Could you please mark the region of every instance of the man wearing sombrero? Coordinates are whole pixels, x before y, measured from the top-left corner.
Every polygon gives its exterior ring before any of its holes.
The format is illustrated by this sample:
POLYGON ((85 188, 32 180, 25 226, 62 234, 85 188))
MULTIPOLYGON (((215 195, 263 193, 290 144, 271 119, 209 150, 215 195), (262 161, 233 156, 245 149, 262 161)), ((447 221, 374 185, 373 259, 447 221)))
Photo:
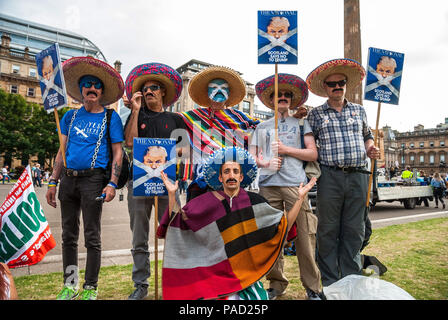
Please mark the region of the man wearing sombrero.
POLYGON ((294 221, 307 193, 315 183, 315 177, 305 186, 300 186, 299 191, 294 200, 295 204, 287 214, 287 219, 282 210, 275 209, 259 194, 243 190, 256 178, 257 170, 255 160, 248 151, 238 147, 227 147, 216 151, 205 161, 204 170, 205 181, 214 191, 207 192, 191 200, 181 209, 175 197, 179 182, 172 184, 163 173, 162 178, 167 188, 170 200, 169 208, 165 213, 157 232, 159 237, 165 238, 164 261, 162 276, 163 298, 167 300, 219 299, 264 300, 268 299, 268 295, 259 280, 270 270, 282 250, 287 231, 291 226, 290 221, 294 221))
MULTIPOLYGON (((278 141, 275 140, 275 118, 270 119, 258 125, 253 135, 249 151, 257 158, 257 165, 261 168, 259 180, 260 194, 268 200, 270 205, 281 211, 289 211, 294 206, 299 190, 300 184, 307 182, 303 161, 317 161, 317 150, 310 126, 306 120, 302 126, 297 118, 292 116, 292 111, 296 110, 304 104, 308 97, 308 88, 306 82, 296 75, 280 73, 278 77, 278 141)), ((315 252, 317 220, 309 205, 307 196, 302 204, 296 223, 298 231, 295 240, 296 252, 300 270, 300 277, 307 293, 308 299, 319 300, 324 297, 322 293, 320 273, 315 260, 315 252)), ((289 282, 283 271, 284 260, 282 252, 277 262, 265 278, 271 283, 268 291, 271 299, 284 294, 289 282)), ((256 93, 260 100, 269 108, 274 109, 274 75, 258 82, 256 86, 256 93)))
POLYGON ((97 284, 101 261, 101 223, 102 201, 97 201, 97 197, 107 202, 114 198, 122 163, 122 148, 121 143, 124 139, 121 119, 114 110, 109 121, 105 106, 114 103, 123 96, 124 86, 121 76, 113 67, 102 61, 89 57, 75 57, 64 61, 63 70, 67 92, 73 99, 84 102, 80 109, 67 111, 60 123, 63 147, 65 145, 66 168, 63 167, 61 148, 56 157, 53 172, 49 179, 48 190, 46 196, 48 204, 56 208, 56 188, 60 177, 59 199, 61 204, 62 238, 62 250, 64 277, 64 287, 57 296, 57 300, 70 300, 78 297, 78 260, 77 245, 79 234, 79 221, 81 210, 83 217, 85 244, 87 251, 86 271, 81 300, 96 300, 98 291, 97 284), (110 159, 109 149, 112 151, 112 164, 108 166, 110 159), (112 167, 110 175, 106 174, 107 167, 112 167))
POLYGON ((311 92, 319 96, 328 98, 324 104, 311 110, 307 118, 319 145, 318 156, 322 172, 318 183, 317 200, 317 208, 319 221, 317 233, 318 237, 318 253, 317 260, 322 276, 323 285, 327 286, 344 277, 351 274, 362 274, 362 268, 360 252, 364 239, 369 171, 366 170, 367 157, 376 160, 379 156, 379 149, 374 144, 372 133, 368 125, 366 113, 363 106, 349 102, 345 98, 346 91, 353 89, 361 83, 365 75, 365 70, 358 62, 348 59, 333 59, 319 66, 309 74, 306 81, 311 92))
MULTIPOLYGON (((165 64, 157 63, 147 63, 135 67, 129 74, 126 80, 126 92, 127 98, 123 98, 125 102, 132 110, 125 124, 125 137, 127 147, 133 147, 133 138, 173 138, 172 133, 179 129, 185 130, 185 125, 181 116, 175 113, 165 111, 165 108, 175 103, 181 94, 182 88, 182 79, 178 72, 165 64)), ((133 197, 133 183, 131 179, 128 184, 128 208, 132 233, 132 254, 134 263, 132 274, 135 290, 129 297, 130 300, 142 300, 147 296, 150 276, 150 263, 148 246, 149 232, 149 222, 155 199, 151 197, 133 197)), ((158 196, 158 216, 159 222, 168 204, 168 196, 158 196)), ((188 134, 185 134, 185 141, 181 141, 181 136, 178 139, 177 149, 180 142, 188 144, 188 134)))
POLYGON ((248 138, 255 128, 259 121, 233 107, 239 104, 246 95, 246 86, 244 81, 236 71, 226 67, 214 66, 201 70, 191 81, 188 90, 191 98, 200 108, 181 113, 190 135, 191 143, 193 147, 193 163, 195 164, 194 179, 188 188, 187 201, 211 189, 205 182, 203 174, 203 163, 212 152, 226 146, 237 146, 248 149, 248 138))

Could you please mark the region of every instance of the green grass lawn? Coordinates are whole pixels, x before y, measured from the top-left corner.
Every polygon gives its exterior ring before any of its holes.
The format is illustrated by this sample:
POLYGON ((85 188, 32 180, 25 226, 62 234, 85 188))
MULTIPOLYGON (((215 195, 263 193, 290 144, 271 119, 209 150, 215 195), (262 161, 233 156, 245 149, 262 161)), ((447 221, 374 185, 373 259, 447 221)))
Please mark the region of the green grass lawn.
MULTIPOLYGON (((448 300, 448 218, 439 218, 424 221, 392 226, 374 230, 371 238, 371 242, 363 253, 377 257, 389 270, 380 278, 390 282, 405 290, 415 298, 421 300, 448 300)), ((99 278, 99 292, 98 299, 117 300, 127 299, 128 295, 134 290, 131 277, 132 265, 120 266, 102 267, 99 278)), ((52 274, 16 277, 15 281, 20 299, 32 300, 41 299, 53 300, 61 288, 62 278, 62 273, 50 273, 52 274)), ((286 294, 279 298, 286 300, 305 299, 304 289, 301 284, 296 257, 285 256, 285 272, 290 282, 286 294)), ((154 279, 151 278, 149 299, 154 299, 154 279)), ((84 278, 84 272, 80 271, 80 279, 84 278)), ((268 283, 263 279, 264 285, 268 288, 268 283)), ((161 297, 161 287, 159 283, 159 294, 161 297)), ((159 270, 161 267, 161 261, 159 261, 159 270)), ((161 272, 159 271, 159 281, 161 272)))

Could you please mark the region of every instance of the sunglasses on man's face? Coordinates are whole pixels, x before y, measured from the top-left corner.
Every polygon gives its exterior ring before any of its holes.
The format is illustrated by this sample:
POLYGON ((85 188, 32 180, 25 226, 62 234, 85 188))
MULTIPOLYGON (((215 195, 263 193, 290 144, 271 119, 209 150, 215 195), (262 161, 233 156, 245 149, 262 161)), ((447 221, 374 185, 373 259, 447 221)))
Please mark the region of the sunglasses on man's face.
POLYGON ((347 81, 347 80, 343 79, 345 80, 335 81, 325 81, 325 83, 328 87, 332 88, 336 87, 337 84, 340 87, 342 87, 346 85, 347 81))
MULTIPOLYGON (((278 93, 278 98, 284 97, 287 98, 292 98, 293 96, 294 95, 290 92, 279 93, 281 92, 278 93)), ((271 99, 275 98, 274 97, 274 93, 271 93, 270 98, 271 99)))
POLYGON ((145 86, 142 88, 142 92, 144 93, 149 89, 153 92, 154 92, 161 89, 161 86, 157 85, 148 85, 150 86, 145 86))
POLYGON ((101 82, 93 81, 86 81, 88 82, 84 82, 83 81, 82 86, 86 88, 91 88, 93 86, 97 89, 101 89, 103 87, 101 82))

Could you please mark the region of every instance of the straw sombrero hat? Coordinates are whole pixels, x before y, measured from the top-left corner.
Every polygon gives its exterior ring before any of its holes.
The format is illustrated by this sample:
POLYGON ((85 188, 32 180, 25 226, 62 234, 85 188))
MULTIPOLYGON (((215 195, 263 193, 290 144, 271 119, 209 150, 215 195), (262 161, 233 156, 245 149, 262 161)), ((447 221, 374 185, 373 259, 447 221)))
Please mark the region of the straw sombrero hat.
POLYGON ((208 95, 208 84, 215 79, 223 79, 229 84, 229 96, 225 106, 232 107, 239 104, 244 98, 246 94, 246 87, 245 82, 236 71, 226 67, 220 66, 212 66, 203 70, 194 76, 190 82, 188 90, 190 96, 194 102, 201 106, 206 107, 210 106, 211 101, 208 95))
POLYGON ((163 106, 167 107, 175 103, 178 99, 182 91, 183 84, 182 83, 182 79, 179 73, 169 66, 159 63, 147 63, 136 66, 127 77, 125 85, 127 98, 130 100, 135 92, 140 91, 145 82, 151 80, 159 82, 165 87, 166 91, 165 95, 163 98, 163 106))
POLYGON ((366 74, 365 70, 361 64, 354 60, 342 58, 340 59, 334 59, 326 62, 322 64, 313 70, 307 77, 306 82, 308 86, 310 91, 319 96, 327 97, 327 95, 324 86, 324 80, 329 76, 333 74, 344 74, 347 78, 347 90, 350 90, 356 87, 361 83, 364 78, 366 74))
POLYGON ((215 190, 221 189, 222 184, 219 180, 220 167, 225 163, 229 161, 238 162, 241 166, 242 172, 244 177, 240 185, 241 189, 250 185, 256 178, 258 169, 256 162, 252 155, 245 149, 238 147, 226 147, 221 149, 220 149, 211 154, 204 165, 204 179, 209 186, 215 190))
MULTIPOLYGON (((293 93, 293 97, 291 101, 290 109, 295 109, 300 106, 304 104, 308 98, 308 88, 306 82, 298 76, 290 74, 280 73, 278 76, 278 90, 287 90, 293 93)), ((274 87, 275 77, 276 76, 272 75, 260 81, 256 85, 256 93, 258 97, 263 103, 263 104, 272 109, 274 109, 274 104, 271 103, 270 95, 274 92, 275 88, 274 87)))
POLYGON ((100 104, 104 106, 114 103, 122 97, 124 90, 124 84, 120 73, 107 63, 92 57, 87 56, 85 57, 74 57, 67 60, 63 63, 63 71, 67 93, 74 99, 78 101, 84 101, 79 86, 79 82, 80 78, 86 75, 92 75, 98 78, 102 81, 104 86, 103 93, 100 99, 100 104))

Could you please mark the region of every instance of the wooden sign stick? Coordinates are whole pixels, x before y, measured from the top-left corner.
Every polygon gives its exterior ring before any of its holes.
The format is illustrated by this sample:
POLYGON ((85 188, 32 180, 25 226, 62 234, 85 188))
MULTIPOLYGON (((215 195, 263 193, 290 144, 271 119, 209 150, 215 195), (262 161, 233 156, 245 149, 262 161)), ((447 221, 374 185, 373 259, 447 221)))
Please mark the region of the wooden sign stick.
MULTIPOLYGON (((371 164, 371 172, 369 176, 369 180, 367 196, 366 207, 369 207, 370 197, 370 193, 373 180, 373 175, 375 168, 376 159, 372 159, 371 164)), ((381 102, 378 102, 378 106, 376 124, 376 129, 374 137, 374 146, 377 146, 378 144, 379 133, 378 131, 380 114, 381 106, 381 102)))
POLYGON ((155 200, 154 204, 155 208, 154 221, 154 250, 155 258, 154 263, 155 281, 154 279, 155 285, 155 300, 158 300, 158 249, 158 240, 157 236, 158 222, 158 196, 155 196, 155 200))
POLYGON ((55 121, 56 121, 58 135, 60 144, 60 148, 63 160, 64 165, 65 169, 67 166, 66 162, 65 147, 62 140, 62 135, 61 131, 59 118, 58 113, 56 108, 54 108, 55 121))
POLYGON ((275 126, 275 141, 278 141, 278 64, 275 64, 275 72, 274 91, 274 108, 275 126))

